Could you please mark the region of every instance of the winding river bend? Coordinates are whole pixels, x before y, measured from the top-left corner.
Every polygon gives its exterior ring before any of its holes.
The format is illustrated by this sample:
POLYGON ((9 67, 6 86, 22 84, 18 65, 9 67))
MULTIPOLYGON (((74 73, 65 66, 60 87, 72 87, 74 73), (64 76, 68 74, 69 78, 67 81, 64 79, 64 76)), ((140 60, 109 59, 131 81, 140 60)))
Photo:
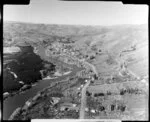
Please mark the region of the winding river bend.
MULTIPOLYGON (((6 120, 8 119, 11 114, 12 114, 15 109, 24 105, 27 100, 35 96, 37 92, 45 88, 46 87, 48 87, 51 83, 56 81, 60 81, 67 78, 67 77, 71 76, 76 75, 76 73, 82 70, 82 68, 80 68, 75 65, 70 65, 68 66, 72 67, 72 72, 69 74, 62 76, 59 77, 55 79, 44 80, 40 80, 35 86, 21 94, 18 94, 12 97, 7 98, 4 102, 3 100, 3 119, 6 120)), ((38 49, 38 54, 40 55, 41 59, 48 61, 50 61, 50 57, 48 57, 45 55, 45 51, 44 47, 40 46, 38 49)))

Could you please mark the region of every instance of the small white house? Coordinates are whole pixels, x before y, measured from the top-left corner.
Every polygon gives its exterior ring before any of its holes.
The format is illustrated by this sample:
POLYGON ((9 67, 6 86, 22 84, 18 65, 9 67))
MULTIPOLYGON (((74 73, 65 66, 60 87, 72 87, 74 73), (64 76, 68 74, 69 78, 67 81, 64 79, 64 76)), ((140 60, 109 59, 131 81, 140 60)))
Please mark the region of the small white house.
POLYGON ((20 84, 24 84, 24 82, 23 81, 19 81, 20 84))
POLYGON ((31 104, 31 102, 27 101, 26 104, 28 106, 32 105, 31 104))
POLYGON ((85 80, 86 83, 88 80, 85 80))
POLYGON ((4 94, 3 92, 3 97, 5 97, 9 96, 9 92, 5 92, 4 94))
POLYGON ((146 80, 144 79, 142 79, 141 82, 146 83, 146 80))
POLYGON ((53 103, 54 105, 58 103, 60 99, 59 97, 52 97, 53 103))
POLYGON ((88 112, 89 110, 89 108, 85 108, 85 111, 88 112))
POLYGON ((142 79, 141 82, 144 83, 146 83, 144 84, 148 86, 148 82, 144 79, 142 79))
POLYGON ((78 87, 77 90, 80 90, 82 88, 78 87))
POLYGON ((76 104, 72 104, 73 107, 76 107, 78 105, 76 104))
POLYGON ((95 113, 97 112, 93 109, 89 112, 94 113, 95 113))

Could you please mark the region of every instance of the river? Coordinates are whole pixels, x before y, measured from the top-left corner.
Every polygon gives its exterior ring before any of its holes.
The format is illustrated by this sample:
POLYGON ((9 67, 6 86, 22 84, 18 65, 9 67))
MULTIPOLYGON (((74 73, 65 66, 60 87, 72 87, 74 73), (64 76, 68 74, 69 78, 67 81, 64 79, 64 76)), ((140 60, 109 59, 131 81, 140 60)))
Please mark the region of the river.
POLYGON ((37 83, 37 85, 28 90, 21 94, 18 94, 12 97, 7 98, 3 103, 3 119, 5 119, 5 120, 9 118, 9 117, 17 107, 19 107, 23 106, 28 99, 31 98, 36 95, 37 92, 49 86, 51 82, 56 82, 54 81, 62 80, 68 77, 69 76, 75 75, 77 72, 81 70, 81 68, 78 68, 74 66, 73 70, 70 74, 63 76, 61 76, 55 79, 46 80, 42 80, 37 83))
MULTIPOLYGON (((37 92, 49 86, 51 82, 53 82, 65 79, 70 76, 72 76, 76 74, 78 72, 82 70, 82 68, 80 68, 74 65, 70 65, 72 68, 72 72, 66 75, 58 77, 59 78, 54 79, 44 80, 40 80, 35 86, 28 90, 23 93, 15 95, 15 96, 10 97, 3 101, 3 119, 6 120, 8 119, 15 109, 24 105, 27 100, 35 96, 37 92)), ((45 49, 41 46, 38 51, 39 51, 39 56, 40 54, 41 59, 48 61, 49 61, 50 57, 47 57, 45 54, 45 49)))

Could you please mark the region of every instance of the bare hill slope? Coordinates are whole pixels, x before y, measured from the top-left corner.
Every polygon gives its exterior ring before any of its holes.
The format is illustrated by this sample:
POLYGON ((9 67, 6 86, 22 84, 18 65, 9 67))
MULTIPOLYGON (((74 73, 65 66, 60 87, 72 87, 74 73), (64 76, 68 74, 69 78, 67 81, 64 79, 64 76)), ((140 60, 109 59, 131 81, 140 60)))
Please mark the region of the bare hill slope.
MULTIPOLYGON (((50 43, 56 41, 71 43, 83 53, 84 55, 89 54, 94 54, 97 52, 92 50, 93 47, 102 50, 105 55, 108 53, 110 56, 103 56, 110 58, 111 55, 111 57, 115 59, 119 59, 120 58, 124 60, 127 64, 131 70, 133 70, 137 74, 142 76, 147 75, 148 71, 148 26, 146 25, 126 25, 110 26, 104 27, 106 26, 88 26, 66 25, 54 25, 38 24, 26 23, 8 22, 4 22, 4 46, 12 45, 24 42, 28 43, 32 43, 36 44, 41 43, 50 43)), ((102 63, 100 60, 103 55, 97 55, 94 64, 102 63)), ((97 65, 99 71, 100 66, 97 65)))

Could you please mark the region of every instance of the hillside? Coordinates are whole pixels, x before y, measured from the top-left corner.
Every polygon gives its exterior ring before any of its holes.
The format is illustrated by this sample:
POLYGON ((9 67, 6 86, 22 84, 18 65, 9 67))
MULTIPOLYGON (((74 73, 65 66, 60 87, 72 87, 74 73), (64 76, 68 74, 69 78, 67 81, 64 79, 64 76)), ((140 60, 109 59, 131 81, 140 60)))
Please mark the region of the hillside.
POLYGON ((108 74, 112 72, 115 73, 115 71, 119 69, 122 62, 124 62, 129 69, 136 75, 140 77, 148 76, 148 25, 129 25, 103 26, 90 26, 68 25, 54 25, 38 24, 26 23, 8 22, 4 22, 4 46, 17 45, 24 45, 31 44, 35 46, 39 44, 48 45, 54 42, 59 42, 67 44, 72 45, 71 47, 79 51, 78 57, 82 59, 83 57, 91 63, 95 65, 100 75, 101 74, 108 74))
MULTIPOLYGON (((94 116, 101 119, 114 118, 121 118, 128 117, 134 120, 137 119, 144 119, 148 116, 145 113, 145 109, 147 108, 147 104, 148 88, 147 90, 149 76, 148 75, 148 25, 126 25, 104 26, 92 26, 70 25, 65 25, 35 24, 31 23, 9 22, 4 22, 4 47, 23 46, 27 46, 31 45, 36 53, 36 55, 40 55, 42 59, 50 61, 55 62, 57 67, 58 64, 65 69, 65 65, 63 66, 62 62, 66 64, 68 65, 73 64, 79 67, 83 67, 86 69, 77 75, 79 76, 74 76, 76 80, 77 78, 83 78, 83 81, 89 80, 89 83, 82 94, 81 93, 82 88, 85 86, 86 82, 82 84, 81 88, 78 88, 79 83, 75 80, 70 80, 70 85, 68 79, 64 83, 55 85, 60 88, 67 87, 62 93, 68 97, 68 91, 72 88, 73 92, 71 93, 76 93, 73 98, 78 98, 78 104, 80 107, 80 102, 87 104, 85 106, 98 112, 94 114, 89 112, 85 113, 85 118, 89 118, 94 116), (116 108, 111 111, 109 106, 116 106, 116 108), (121 112, 118 117, 117 111, 121 112), (89 91, 89 97, 87 94, 88 89, 89 91), (81 99, 81 97, 85 97, 86 99, 81 99), (72 87, 71 88, 71 83, 74 83, 72 87), (139 115, 135 116, 137 112, 139 115), (76 89, 80 90, 79 93, 76 89), (94 95, 90 96, 90 94, 91 93, 94 95), (87 95, 87 100, 85 96, 87 95), (134 102, 136 104, 133 106, 134 102), (139 113, 142 111, 141 115, 139 113), (143 104, 143 106, 139 105, 143 104)), ((36 107, 34 105, 31 109, 29 116, 31 118, 39 115, 33 111, 40 109, 39 104, 42 109, 44 105, 46 110, 49 108, 45 100, 41 97, 36 107)), ((26 119, 24 113, 29 114, 25 110, 22 116, 26 119)), ((49 94, 49 91, 44 91, 43 94, 49 94)), ((55 118, 60 118, 64 115, 59 115, 55 118)), ((77 116, 74 118, 78 118, 78 112, 76 112, 77 116)), ((58 110, 59 106, 56 106, 56 110, 58 110)), ((45 75, 49 75, 49 74, 45 72, 45 75)), ((66 116, 68 116, 69 112, 68 112, 66 116)), ((50 99, 47 97, 48 101, 50 99)))

